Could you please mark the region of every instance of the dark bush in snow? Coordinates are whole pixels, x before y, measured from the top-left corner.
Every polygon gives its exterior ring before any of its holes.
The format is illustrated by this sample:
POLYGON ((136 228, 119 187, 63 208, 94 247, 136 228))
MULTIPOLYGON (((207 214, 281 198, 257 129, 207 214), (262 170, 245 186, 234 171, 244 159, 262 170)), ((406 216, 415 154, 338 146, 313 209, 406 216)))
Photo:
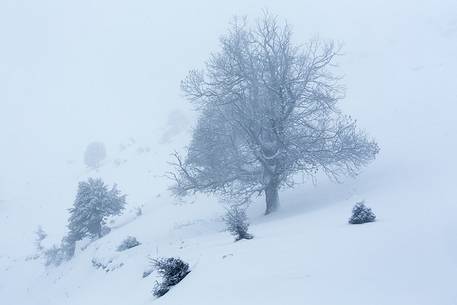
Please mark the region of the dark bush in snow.
POLYGON ((142 244, 134 237, 130 236, 129 236, 118 246, 117 251, 124 251, 131 248, 135 247, 142 244))
POLYGON ((364 201, 362 201, 356 203, 352 210, 352 215, 348 222, 351 224, 361 224, 375 221, 376 217, 372 210, 366 206, 365 207, 364 201))
POLYGON ((252 239, 253 237, 248 231, 249 224, 245 209, 236 205, 234 205, 227 209, 224 218, 223 218, 225 222, 227 230, 235 237, 235 241, 238 241, 242 239, 252 239))
POLYGON ((188 264, 180 259, 171 257, 172 258, 160 258, 152 260, 153 267, 158 273, 162 278, 162 282, 157 282, 153 289, 153 293, 155 297, 160 297, 167 293, 171 288, 173 286, 179 283, 183 279, 190 273, 190 269, 188 264))
POLYGON ((107 266, 98 260, 99 259, 93 258, 91 261, 93 267, 95 267, 97 269, 103 269, 103 270, 107 269, 107 266))

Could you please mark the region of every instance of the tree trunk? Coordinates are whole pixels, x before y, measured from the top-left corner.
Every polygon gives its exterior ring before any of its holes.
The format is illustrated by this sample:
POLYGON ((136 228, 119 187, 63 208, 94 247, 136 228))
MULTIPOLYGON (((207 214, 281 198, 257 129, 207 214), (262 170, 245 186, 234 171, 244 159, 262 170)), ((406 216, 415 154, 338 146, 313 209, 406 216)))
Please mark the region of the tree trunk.
POLYGON ((273 181, 267 185, 267 186, 265 190, 266 202, 266 208, 265 215, 267 215, 275 211, 279 208, 279 193, 278 195, 279 188, 279 184, 273 181))

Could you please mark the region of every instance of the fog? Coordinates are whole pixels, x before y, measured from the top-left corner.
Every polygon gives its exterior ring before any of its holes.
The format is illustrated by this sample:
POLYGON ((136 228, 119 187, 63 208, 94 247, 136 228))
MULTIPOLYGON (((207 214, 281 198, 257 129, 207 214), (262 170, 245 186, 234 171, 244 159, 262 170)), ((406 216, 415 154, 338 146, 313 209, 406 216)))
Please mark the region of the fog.
MULTIPOLYGON (((436 6, 434 1, 416 1, 397 3, 386 9, 385 1, 328 1, 328 5, 317 5, 310 1, 233 1, 220 3, 200 1, 186 2, 169 1, 157 3, 150 1, 79 1, 74 3, 58 1, 3 1, 0 14, 2 44, 1 53, 1 129, 4 148, 2 152, 2 173, 2 187, 9 190, 8 184, 18 176, 20 180, 44 171, 57 173, 62 170, 60 164, 67 159, 79 159, 86 144, 92 140, 102 140, 111 144, 132 136, 150 137, 153 131, 163 127, 170 112, 179 109, 190 109, 179 90, 179 83, 189 69, 202 67, 210 52, 217 50, 218 38, 225 30, 233 15, 246 15, 254 19, 266 8, 292 24, 296 41, 305 41, 316 34, 325 39, 333 39, 344 43, 343 71, 369 56, 391 57, 391 63, 418 69, 425 64, 421 59, 433 53, 436 60, 442 56, 450 56, 451 52, 436 45, 441 42, 410 21, 419 19, 425 26, 440 29, 445 37, 456 30, 451 1, 436 6), (397 47, 411 48, 410 52, 395 55, 382 47, 387 43, 397 47)), ((347 75, 348 96, 344 106, 350 109, 351 103, 358 103, 356 93, 350 87, 351 75, 347 75)), ((379 95, 382 84, 366 83, 379 95)), ((364 101, 368 108, 381 106, 364 101)), ((391 70, 390 77, 395 78, 395 72, 391 70)))
MULTIPOLYGON (((303 43, 312 37, 334 40, 343 46, 337 69, 344 78, 346 97, 339 106, 357 119, 359 124, 377 140, 381 148, 379 159, 368 172, 382 177, 386 168, 396 168, 400 172, 410 171, 419 176, 425 166, 439 175, 445 170, 437 165, 437 160, 451 160, 455 152, 455 78, 457 46, 457 2, 452 0, 432 1, 330 1, 255 1, 251 0, 217 1, 87 1, 19 1, 1 0, 0 6, 0 220, 6 244, 10 245, 5 253, 22 252, 33 237, 33 231, 38 224, 44 224, 53 239, 58 241, 65 231, 67 209, 72 205, 78 181, 89 175, 101 175, 110 183, 116 182, 129 196, 130 202, 142 203, 165 193, 169 182, 162 176, 168 169, 169 154, 175 150, 182 150, 188 143, 197 114, 180 90, 180 82, 191 69, 203 67, 210 54, 219 49, 219 37, 226 31, 234 15, 247 16, 252 22, 266 9, 291 25, 296 43, 303 43), (84 152, 88 144, 95 141, 105 143, 107 150, 107 165, 122 163, 125 158, 126 165, 89 173, 84 164, 84 152), (132 161, 132 156, 140 156, 144 150, 151 150, 151 156, 132 161), (25 240, 13 240, 13 232, 27 236, 25 240), (121 147, 128 147, 129 143, 134 148, 124 153, 121 147)), ((445 161, 448 169, 457 169, 454 161, 445 161)))
MULTIPOLYGON (((52 193, 54 183, 66 175, 68 162, 82 163, 84 149, 90 141, 103 141, 112 152, 121 142, 132 137, 156 148, 166 142, 163 137, 177 128, 169 127, 168 117, 173 118, 173 113, 185 113, 191 123, 195 116, 179 89, 180 82, 191 68, 202 68, 210 53, 217 50, 219 36, 224 33, 234 15, 247 16, 253 21, 266 9, 284 19, 293 27, 295 41, 302 42, 317 36, 342 43, 344 55, 338 60, 347 90, 347 97, 340 106, 356 117, 383 145, 384 153, 389 153, 388 144, 397 145, 395 138, 402 139, 403 134, 413 138, 415 120, 416 112, 437 111, 441 122, 447 118, 445 107, 428 108, 431 100, 408 102, 408 91, 421 90, 421 86, 441 86, 422 77, 420 86, 404 77, 398 70, 419 70, 428 65, 446 67, 446 60, 455 55, 456 45, 449 42, 457 30, 454 1, 409 1, 388 5, 383 1, 327 1, 319 4, 311 1, 235 1, 224 2, 202 1, 183 2, 123 1, 2 1, 0 9, 0 32, 2 44, 0 51, 0 133, 3 145, 0 161, 0 197, 4 200, 23 197, 28 188, 34 188, 34 200, 26 205, 36 205, 52 193), (390 89, 401 82, 399 91, 390 89), (407 115, 409 123, 406 127, 403 121, 407 115)), ((177 143, 161 149, 171 151, 187 143, 177 143)), ((74 182, 67 190, 75 189, 74 182)))

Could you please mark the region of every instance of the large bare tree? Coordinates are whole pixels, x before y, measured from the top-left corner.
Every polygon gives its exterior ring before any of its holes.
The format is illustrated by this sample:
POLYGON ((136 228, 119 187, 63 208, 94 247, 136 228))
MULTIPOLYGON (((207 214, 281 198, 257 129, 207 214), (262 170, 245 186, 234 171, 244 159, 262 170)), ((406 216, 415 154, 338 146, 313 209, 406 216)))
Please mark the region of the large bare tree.
POLYGON ((221 50, 210 57, 204 71, 192 70, 182 84, 182 88, 189 100, 193 102, 201 113, 185 158, 176 154, 175 171, 171 174, 175 181, 173 189, 179 195, 195 192, 215 193, 235 201, 247 201, 254 195, 266 194, 266 215, 279 207, 278 190, 282 187, 290 187, 294 185, 297 172, 314 177, 319 170, 336 180, 343 175, 355 175, 361 167, 374 159, 379 150, 378 146, 356 127, 356 122, 348 116, 342 114, 336 104, 343 96, 338 77, 332 73, 333 62, 338 50, 332 42, 324 42, 314 39, 302 46, 292 44, 290 28, 270 15, 266 14, 250 28, 245 19, 235 19, 227 34, 221 38, 221 50))

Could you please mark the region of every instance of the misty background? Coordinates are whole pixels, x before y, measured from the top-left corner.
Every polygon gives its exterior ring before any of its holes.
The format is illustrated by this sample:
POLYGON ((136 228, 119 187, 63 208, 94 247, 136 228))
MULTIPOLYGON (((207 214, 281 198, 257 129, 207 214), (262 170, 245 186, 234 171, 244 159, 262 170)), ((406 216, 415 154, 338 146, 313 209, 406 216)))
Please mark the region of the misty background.
MULTIPOLYGON (((20 243, 22 249, 32 248, 33 230, 47 218, 46 229, 57 241, 61 236, 66 223, 67 210, 72 204, 78 181, 87 175, 101 175, 110 183, 117 182, 121 190, 128 194, 128 202, 141 203, 158 196, 157 185, 165 192, 169 182, 162 176, 168 170, 169 153, 187 145, 196 115, 180 91, 179 84, 190 69, 201 68, 211 52, 218 49, 218 37, 225 32, 233 15, 248 15, 252 21, 265 9, 287 20, 293 28, 295 42, 304 42, 316 35, 342 43, 344 55, 337 59, 346 89, 346 98, 339 104, 342 110, 358 119, 359 124, 377 140, 382 150, 378 159, 367 171, 382 179, 386 171, 411 171, 411 177, 417 176, 426 168, 432 168, 439 176, 444 162, 447 168, 456 168, 455 162, 446 163, 455 156, 455 117, 457 53, 457 3, 453 1, 318 1, 191 1, 4 1, 0 1, 0 173, 0 224, 6 244, 20 243), (150 147, 150 153, 147 158, 138 153, 137 166, 127 169, 120 166, 107 172, 89 173, 83 162, 84 149, 92 141, 104 142, 107 150, 107 162, 111 163, 124 158, 121 145, 132 144, 135 149, 150 147), (12 228, 26 237, 23 241, 9 238, 12 228), (420 153, 426 146, 427 154, 420 153)), ((18 251, 13 247, 5 247, 5 251, 18 251)))

